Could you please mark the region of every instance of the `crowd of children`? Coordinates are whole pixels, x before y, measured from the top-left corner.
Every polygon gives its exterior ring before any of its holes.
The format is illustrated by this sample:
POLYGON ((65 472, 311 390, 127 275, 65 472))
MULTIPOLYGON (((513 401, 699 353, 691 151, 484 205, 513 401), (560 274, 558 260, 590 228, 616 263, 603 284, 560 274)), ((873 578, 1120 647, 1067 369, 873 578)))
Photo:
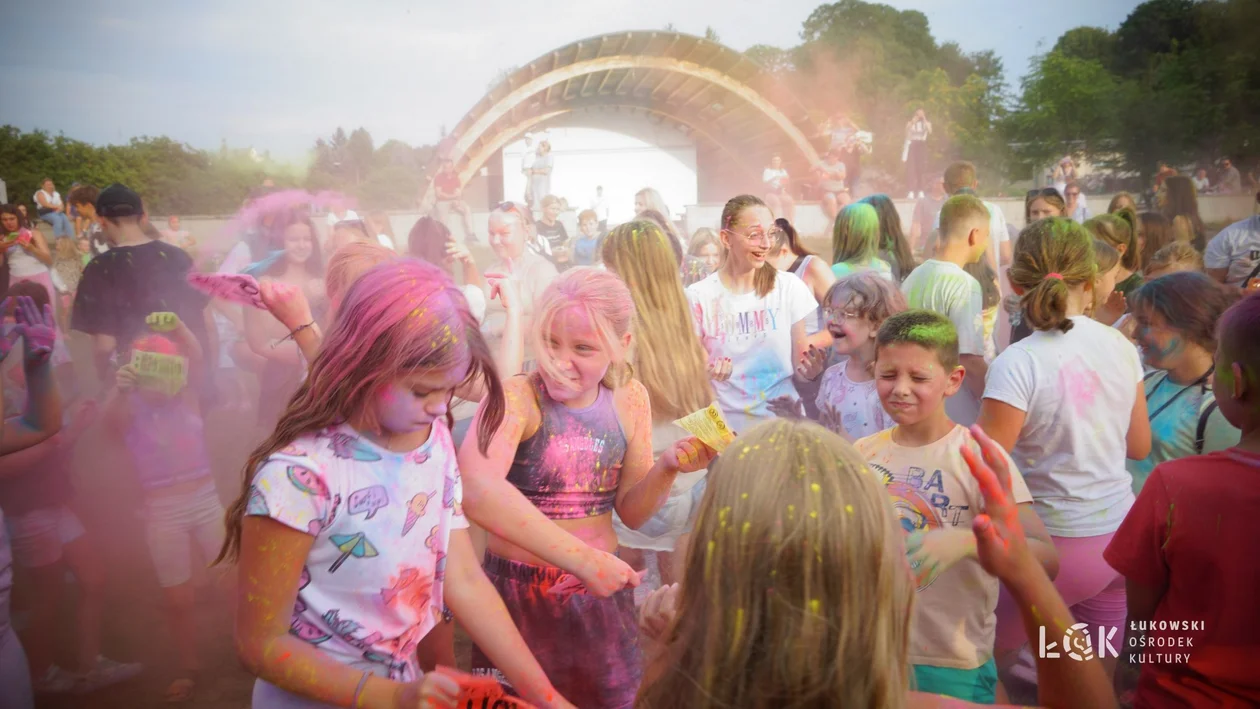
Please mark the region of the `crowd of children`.
POLYGON ((1031 192, 1017 240, 975 194, 975 168, 959 163, 946 172, 946 192, 922 261, 909 248, 894 203, 881 194, 844 206, 833 223, 830 267, 757 197, 742 194, 725 204, 718 229, 684 247, 654 191, 641 192, 640 217, 601 235, 595 212, 579 215, 580 237, 570 243, 548 198, 538 222, 528 207, 505 202, 490 215, 489 243, 499 261, 484 272, 441 222, 422 217, 400 256, 354 219, 332 221, 324 240, 304 196, 267 195, 242 211, 246 245, 220 273, 197 276, 185 252, 148 236, 141 198, 118 184, 98 193, 92 207, 108 247, 86 265, 60 240, 53 248, 5 208, 7 289, 0 342, 5 418, 0 434, 0 707, 31 707, 33 692, 89 692, 144 671, 102 654, 105 573, 90 534, 72 510, 71 453, 84 429, 100 425, 122 450, 141 496, 145 533, 178 669, 164 699, 184 702, 196 694, 203 669, 192 579, 202 565, 235 597, 234 643, 259 707, 453 707, 521 701, 540 707, 930 707, 1010 703, 1020 681, 1035 683, 1039 703, 1053 707, 1252 705, 1260 701, 1254 662, 1259 574, 1241 562, 1260 512, 1260 297, 1204 276, 1198 248, 1125 209, 1077 224, 1054 189, 1031 192), (215 485, 204 416, 221 402, 217 383, 251 369, 261 382, 258 419, 265 435, 243 463, 235 500, 224 506, 215 485), (74 389, 53 380, 66 326, 90 336, 102 394, 67 405, 74 389), (65 569, 78 585, 72 664, 58 665, 55 639, 65 569), (7 605, 13 564, 41 589, 19 644, 7 605), (694 436, 675 422, 711 406, 734 440, 694 436), (466 672, 455 670, 454 623, 473 641, 466 672), (58 328, 56 293, 72 302, 58 328), (1185 656, 1157 650, 1181 642, 1185 656))

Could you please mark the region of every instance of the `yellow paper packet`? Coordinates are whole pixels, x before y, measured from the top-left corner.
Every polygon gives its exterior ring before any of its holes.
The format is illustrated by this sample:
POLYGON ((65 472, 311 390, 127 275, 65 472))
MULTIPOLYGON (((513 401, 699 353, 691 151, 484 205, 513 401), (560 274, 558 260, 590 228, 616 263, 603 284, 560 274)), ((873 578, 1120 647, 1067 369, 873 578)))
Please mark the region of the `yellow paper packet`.
POLYGON ((682 428, 690 434, 698 438, 705 444, 721 453, 735 440, 736 434, 725 420, 719 407, 714 403, 673 422, 682 428))
POLYGON ((187 359, 181 356, 165 355, 133 349, 131 364, 137 375, 139 387, 159 391, 169 396, 174 396, 184 389, 187 384, 187 359))

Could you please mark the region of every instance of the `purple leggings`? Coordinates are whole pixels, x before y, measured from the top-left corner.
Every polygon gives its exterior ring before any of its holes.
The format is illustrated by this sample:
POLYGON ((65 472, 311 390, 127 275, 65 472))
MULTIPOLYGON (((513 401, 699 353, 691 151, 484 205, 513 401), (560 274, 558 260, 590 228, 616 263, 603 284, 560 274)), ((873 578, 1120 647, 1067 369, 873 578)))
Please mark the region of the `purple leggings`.
MULTIPOLYGON (((557 567, 532 565, 503 558, 487 551, 484 564, 485 572, 501 596, 524 640, 557 691, 570 702, 583 709, 618 709, 632 707, 642 679, 642 660, 632 589, 623 589, 607 599, 579 593, 561 601, 546 593, 565 572, 557 567)), ((510 689, 506 679, 475 644, 472 650, 472 673, 493 676, 510 689)))
MULTIPOLYGON (((1112 642, 1116 648, 1122 643, 1127 609, 1124 577, 1109 566, 1103 557, 1103 552, 1114 536, 1115 532, 1091 537, 1050 537, 1059 555, 1059 574, 1053 582, 1076 622, 1087 623, 1088 634, 1096 639, 1097 626, 1118 628, 1112 642)), ((996 613, 997 621, 995 655, 1018 650, 1028 642, 1017 605, 1004 586, 1000 592, 996 613)))

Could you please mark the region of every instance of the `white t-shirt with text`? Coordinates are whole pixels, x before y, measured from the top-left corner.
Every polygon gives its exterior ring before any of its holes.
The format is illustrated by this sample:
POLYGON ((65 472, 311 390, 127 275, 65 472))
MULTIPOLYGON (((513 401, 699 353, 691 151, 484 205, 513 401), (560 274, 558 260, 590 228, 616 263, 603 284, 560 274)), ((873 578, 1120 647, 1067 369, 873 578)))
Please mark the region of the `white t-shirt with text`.
POLYGON ((1134 501, 1130 475, 1126 468, 1127 432, 1143 371, 1136 347, 1114 328, 1084 316, 1074 316, 1070 332, 1038 331, 1005 349, 993 362, 988 373, 984 397, 1009 405, 1027 414, 1011 455, 1023 473, 1033 497, 1035 509, 1052 536, 1087 537, 1111 533, 1118 528, 1134 501))
POLYGON ((792 382, 795 365, 790 332, 794 324, 808 317, 815 317, 818 304, 808 286, 798 276, 778 270, 774 287, 764 298, 754 292, 734 295, 721 283, 719 271, 688 287, 686 291, 701 342, 710 358, 725 357, 732 359, 732 373, 728 380, 714 383, 719 404, 736 432, 744 432, 760 421, 774 417, 766 402, 780 396, 798 397, 792 382))
MULTIPOLYGON (((934 311, 948 318, 953 324, 958 335, 959 354, 985 356, 986 343, 982 291, 979 282, 959 266, 950 262, 928 259, 909 274, 901 287, 909 308, 934 311)), ((965 426, 971 425, 978 417, 980 403, 965 385, 946 401, 946 410, 952 420, 965 426)))

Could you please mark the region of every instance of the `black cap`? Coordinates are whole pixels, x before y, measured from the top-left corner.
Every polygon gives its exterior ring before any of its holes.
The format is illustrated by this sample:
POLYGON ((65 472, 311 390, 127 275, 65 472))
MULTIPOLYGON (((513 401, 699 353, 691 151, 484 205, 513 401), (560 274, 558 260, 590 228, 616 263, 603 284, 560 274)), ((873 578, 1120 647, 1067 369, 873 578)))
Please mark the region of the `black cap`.
POLYGON ((144 211, 140 196, 129 188, 119 183, 114 183, 100 192, 96 202, 96 211, 98 216, 106 218, 131 217, 137 217, 142 215, 144 211))

